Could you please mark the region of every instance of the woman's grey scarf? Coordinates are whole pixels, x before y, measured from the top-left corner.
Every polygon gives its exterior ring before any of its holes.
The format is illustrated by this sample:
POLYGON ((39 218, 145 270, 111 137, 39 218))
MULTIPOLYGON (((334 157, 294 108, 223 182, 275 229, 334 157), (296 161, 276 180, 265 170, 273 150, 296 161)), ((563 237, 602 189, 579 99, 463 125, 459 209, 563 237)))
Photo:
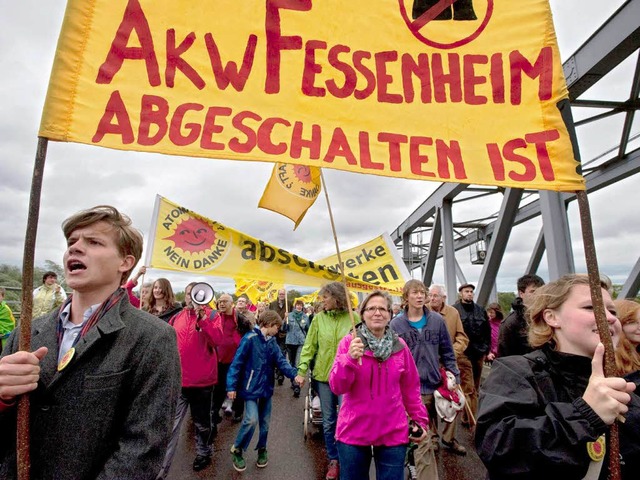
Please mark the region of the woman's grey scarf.
POLYGON ((393 343, 393 334, 387 325, 385 332, 382 338, 377 337, 367 328, 366 324, 362 323, 360 328, 360 332, 365 341, 365 347, 372 351, 374 357, 380 361, 384 361, 390 357, 392 353, 393 343))

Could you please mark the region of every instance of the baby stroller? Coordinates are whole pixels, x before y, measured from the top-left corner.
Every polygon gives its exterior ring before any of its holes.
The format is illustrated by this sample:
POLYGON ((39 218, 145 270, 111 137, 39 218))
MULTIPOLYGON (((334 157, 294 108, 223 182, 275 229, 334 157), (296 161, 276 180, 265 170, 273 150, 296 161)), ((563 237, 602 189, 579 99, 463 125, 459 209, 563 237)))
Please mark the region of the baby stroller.
POLYGON ((304 438, 305 442, 312 432, 310 434, 310 426, 314 426, 322 428, 322 414, 319 397, 315 392, 313 379, 310 379, 309 385, 307 394, 305 398, 304 413, 304 438))

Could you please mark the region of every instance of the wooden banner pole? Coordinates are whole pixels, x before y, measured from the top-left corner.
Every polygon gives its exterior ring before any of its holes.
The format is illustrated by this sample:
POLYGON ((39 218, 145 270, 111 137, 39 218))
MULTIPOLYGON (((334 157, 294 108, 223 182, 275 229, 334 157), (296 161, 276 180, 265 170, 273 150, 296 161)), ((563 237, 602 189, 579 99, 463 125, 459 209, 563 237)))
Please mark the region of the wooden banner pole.
MULTIPOLYGON (((20 328, 19 351, 31 351, 31 327, 33 300, 33 276, 35 248, 39 216, 43 175, 48 143, 48 139, 39 136, 33 172, 27 223, 23 255, 22 278, 22 297, 20 321, 20 328)), ((17 460, 18 480, 30 480, 30 396, 26 394, 19 397, 17 408, 17 460)))
MULTIPOLYGON (((605 312, 593 232, 590 208, 586 191, 577 191, 576 196, 579 209, 586 262, 593 308, 600 338, 605 348, 603 369, 606 377, 616 376, 615 352, 605 312)), ((620 463, 619 424, 616 420, 611 426, 608 437, 609 463, 609 480, 619 480, 621 476, 620 463)))
POLYGON ((346 282, 346 277, 342 260, 333 216, 326 184, 323 174, 322 169, 320 169, 321 180, 324 191, 328 209, 332 231, 336 249, 339 267, 341 272, 343 284, 347 301, 347 306, 352 326, 352 333, 355 337, 356 331, 355 320, 351 305, 350 296, 346 282))

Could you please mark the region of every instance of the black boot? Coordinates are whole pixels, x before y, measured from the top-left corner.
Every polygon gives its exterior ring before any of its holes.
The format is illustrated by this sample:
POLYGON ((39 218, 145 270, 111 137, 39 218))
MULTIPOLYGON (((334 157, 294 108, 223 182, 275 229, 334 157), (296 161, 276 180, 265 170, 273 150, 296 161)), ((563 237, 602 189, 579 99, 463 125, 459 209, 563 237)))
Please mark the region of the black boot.
MULTIPOLYGON (((439 0, 414 0, 412 15, 414 20, 421 16, 428 10, 439 2, 439 0)), ((452 10, 450 5, 438 15, 435 18, 435 20, 448 20, 452 19, 452 10)))
POLYGON ((457 0, 453 5, 453 16, 454 20, 461 21, 467 21, 478 20, 474 10, 473 5, 473 0, 457 0))

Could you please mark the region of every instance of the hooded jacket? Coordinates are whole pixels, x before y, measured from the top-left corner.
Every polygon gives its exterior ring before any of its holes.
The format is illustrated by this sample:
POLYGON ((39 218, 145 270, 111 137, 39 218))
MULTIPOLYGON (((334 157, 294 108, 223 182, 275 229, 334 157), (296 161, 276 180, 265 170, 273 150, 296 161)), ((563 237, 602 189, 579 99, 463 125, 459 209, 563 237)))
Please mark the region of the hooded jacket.
POLYGON ((421 394, 432 394, 441 383, 440 364, 444 365, 446 369, 455 375, 457 383, 460 383, 460 375, 448 330, 441 315, 422 307, 427 319, 427 323, 420 333, 408 320, 406 309, 392 319, 390 326, 406 343, 415 361, 419 373, 421 394))
POLYGON ((382 362, 374 357, 363 336, 357 332, 365 345, 365 349, 361 365, 348 354, 352 336, 348 334, 340 341, 329 379, 330 387, 335 394, 343 396, 339 411, 336 432, 336 440, 350 445, 369 446, 395 446, 408 444, 408 416, 426 430, 428 423, 428 416, 420 397, 418 372, 410 352, 405 342, 394 333, 394 342, 391 356, 382 362))
POLYGON ((190 308, 185 308, 170 320, 169 324, 173 326, 176 332, 178 351, 180 356, 182 376, 182 387, 206 387, 216 385, 218 378, 218 372, 215 336, 213 322, 217 312, 212 311, 209 307, 204 307, 206 317, 198 322, 195 310, 190 308))
POLYGON ((283 355, 274 337, 265 337, 259 327, 255 327, 252 331, 243 336, 227 375, 227 391, 236 391, 239 397, 246 400, 255 400, 259 398, 268 398, 273 396, 275 375, 274 371, 276 367, 287 377, 291 379, 295 378, 297 370, 289 364, 283 355))

